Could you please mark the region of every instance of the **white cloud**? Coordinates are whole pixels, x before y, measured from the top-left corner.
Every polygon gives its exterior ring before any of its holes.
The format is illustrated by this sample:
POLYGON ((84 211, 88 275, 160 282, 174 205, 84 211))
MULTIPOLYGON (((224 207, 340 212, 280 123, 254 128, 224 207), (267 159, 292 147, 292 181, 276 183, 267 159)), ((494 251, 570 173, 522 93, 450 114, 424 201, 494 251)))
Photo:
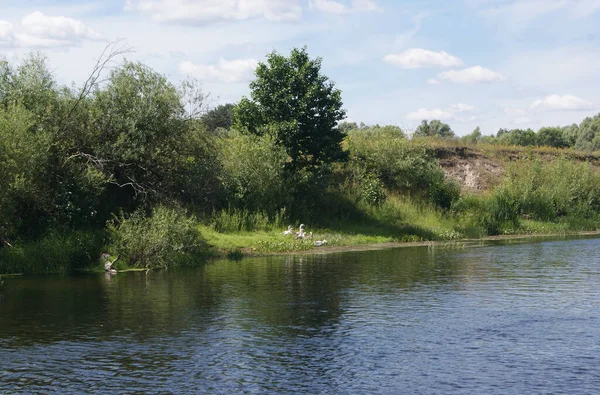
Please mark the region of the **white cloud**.
POLYGON ((441 82, 436 79, 432 78, 428 80, 427 83, 431 85, 436 85, 441 84, 439 83, 441 82))
POLYGON ((476 116, 466 114, 471 114, 475 112, 475 107, 461 103, 454 104, 444 109, 438 108, 432 109, 420 108, 416 111, 406 114, 405 118, 412 121, 416 121, 436 119, 443 121, 451 121, 468 122, 476 120, 476 116))
POLYGON ((268 20, 278 21, 287 20, 297 20, 301 17, 302 9, 297 0, 125 0, 125 11, 137 11, 151 15, 156 20, 168 22, 207 23, 222 20, 242 20, 263 17, 268 20))
POLYGON ((591 16, 600 10, 600 0, 501 0, 499 1, 472 1, 479 9, 481 15, 489 19, 496 21, 502 29, 510 31, 520 31, 525 29, 528 25, 536 20, 548 15, 560 12, 562 18, 565 14, 573 18, 585 18, 591 16), (510 24, 505 22, 510 20, 510 24))
POLYGON ((14 25, 7 21, 0 20, 0 42, 15 47, 45 47, 43 48, 68 46, 86 40, 96 40, 101 39, 100 35, 80 21, 72 18, 61 16, 47 16, 38 10, 23 17, 18 25, 14 25))
POLYGON ((407 69, 426 68, 430 67, 443 68, 458 67, 463 66, 463 60, 451 55, 444 51, 439 52, 435 52, 419 48, 411 48, 397 54, 388 54, 383 59, 388 63, 407 69))
POLYGON ((14 36, 13 25, 9 22, 0 20, 0 45, 3 44, 12 44, 14 40, 14 36))
POLYGON ((339 1, 331 0, 309 0, 309 9, 313 10, 314 9, 323 12, 338 14, 344 14, 358 12, 381 11, 382 9, 372 0, 352 0, 350 6, 348 6, 339 1))
POLYGON ((572 95, 565 95, 561 96, 557 95, 551 95, 533 102, 530 107, 531 110, 544 111, 574 111, 591 110, 597 108, 594 104, 588 101, 572 95))
POLYGON ((505 81, 507 78, 503 75, 497 72, 478 66, 471 67, 458 70, 451 70, 440 73, 437 77, 440 80, 451 82, 458 84, 471 85, 476 83, 505 81))
POLYGON ((228 83, 244 81, 251 79, 254 71, 258 64, 258 61, 254 59, 240 59, 228 61, 222 58, 216 65, 195 64, 188 61, 181 62, 179 65, 179 71, 183 74, 191 75, 201 80, 208 80, 219 81, 228 83))

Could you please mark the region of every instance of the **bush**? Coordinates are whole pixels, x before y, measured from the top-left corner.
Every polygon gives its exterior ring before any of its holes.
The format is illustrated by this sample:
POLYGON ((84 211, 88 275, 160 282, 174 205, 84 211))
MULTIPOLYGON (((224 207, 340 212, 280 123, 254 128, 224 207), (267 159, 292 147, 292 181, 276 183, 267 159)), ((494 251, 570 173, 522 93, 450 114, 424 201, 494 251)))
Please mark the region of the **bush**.
POLYGON ((228 197, 228 202, 230 206, 238 208, 242 207, 249 211, 264 211, 272 215, 283 206, 288 196, 285 185, 284 167, 287 157, 283 148, 277 145, 276 140, 270 135, 261 136, 245 135, 234 132, 227 138, 221 140, 220 145, 221 160, 223 164, 223 178, 228 197))
POLYGON ((553 221, 566 216, 573 216, 594 218, 600 209, 600 177, 588 163, 577 163, 564 159, 560 159, 552 162, 529 161, 516 164, 510 168, 507 177, 502 187, 516 199, 519 203, 521 213, 536 220, 553 221))
POLYGON ((147 217, 143 210, 138 210, 127 217, 121 216, 113 220, 108 226, 111 239, 111 248, 115 254, 121 257, 133 267, 151 268, 193 264, 199 260, 206 248, 206 244, 201 238, 195 218, 187 216, 181 212, 161 206, 153 209, 151 216, 147 217))
POLYGON ((100 231, 93 232, 71 231, 67 233, 51 233, 38 240, 25 243, 15 243, 13 247, 5 246, 0 247, 0 273, 63 273, 82 268, 96 262, 102 249, 104 232, 100 231))
POLYGON ((359 133, 351 133, 347 139, 350 156, 351 164, 361 172, 376 175, 390 191, 418 195, 422 195, 432 203, 442 208, 449 208, 454 200, 458 198, 460 190, 457 184, 447 179, 436 158, 434 149, 428 145, 421 142, 410 141, 400 137, 392 138, 385 136, 378 138, 372 135, 359 133))

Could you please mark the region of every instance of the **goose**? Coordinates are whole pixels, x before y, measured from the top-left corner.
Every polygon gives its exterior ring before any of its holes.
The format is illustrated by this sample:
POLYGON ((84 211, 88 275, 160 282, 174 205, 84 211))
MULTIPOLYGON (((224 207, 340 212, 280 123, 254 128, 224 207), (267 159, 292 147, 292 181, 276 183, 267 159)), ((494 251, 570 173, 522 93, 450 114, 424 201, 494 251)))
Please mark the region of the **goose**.
POLYGON ((314 242, 314 246, 318 246, 316 247, 322 246, 326 244, 327 244, 327 240, 318 240, 314 242))
POLYGON ((289 225, 287 230, 283 232, 284 237, 285 236, 289 236, 294 234, 294 231, 292 225, 289 225))
POLYGON ((298 238, 304 238, 305 234, 304 227, 306 226, 303 224, 301 224, 298 232, 295 233, 295 237, 298 238))

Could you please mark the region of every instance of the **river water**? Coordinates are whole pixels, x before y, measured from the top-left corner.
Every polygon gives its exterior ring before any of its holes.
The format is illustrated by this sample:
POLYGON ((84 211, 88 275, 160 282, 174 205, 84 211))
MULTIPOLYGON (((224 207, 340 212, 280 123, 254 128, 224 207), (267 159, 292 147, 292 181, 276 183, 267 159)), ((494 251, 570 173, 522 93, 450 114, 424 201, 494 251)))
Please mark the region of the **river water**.
POLYGON ((600 393, 600 238, 474 245, 466 248, 420 247, 323 255, 283 256, 218 262, 193 269, 94 275, 4 278, 5 284, 0 289, 0 393, 196 393, 415 394, 600 393))

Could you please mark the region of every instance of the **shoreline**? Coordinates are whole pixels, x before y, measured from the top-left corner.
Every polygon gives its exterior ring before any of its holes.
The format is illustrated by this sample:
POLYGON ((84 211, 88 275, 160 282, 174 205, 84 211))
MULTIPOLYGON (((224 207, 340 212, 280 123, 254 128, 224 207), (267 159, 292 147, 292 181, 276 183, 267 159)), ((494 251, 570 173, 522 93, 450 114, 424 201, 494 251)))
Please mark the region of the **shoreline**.
MULTIPOLYGON (((299 250, 283 252, 255 252, 249 247, 232 250, 215 250, 213 256, 204 263, 212 263, 223 260, 240 260, 246 258, 257 258, 271 256, 310 255, 321 255, 350 252, 374 251, 388 249, 417 247, 464 248, 472 247, 486 242, 520 240, 535 239, 547 239, 593 237, 600 237, 600 230, 590 231, 568 232, 562 233, 516 234, 489 236, 477 238, 437 241, 399 242, 364 243, 351 245, 318 247, 307 250, 299 250), (241 253, 234 258, 228 256, 233 253, 241 253)), ((33 275, 52 275, 57 273, 47 272, 49 273, 0 273, 0 278, 33 275)), ((118 271, 119 273, 160 270, 161 268, 126 268, 118 271)), ((105 271, 91 267, 76 270, 71 273, 103 273, 105 271)))
POLYGON ((577 237, 596 236, 600 236, 600 230, 594 231, 584 231, 569 233, 524 234, 504 235, 487 236, 479 238, 463 239, 439 241, 399 242, 368 243, 340 246, 316 247, 309 250, 303 250, 283 252, 254 252, 246 248, 242 249, 243 258, 249 258, 267 256, 309 255, 319 255, 348 252, 373 251, 387 249, 430 246, 435 247, 454 246, 462 244, 473 244, 494 241, 503 241, 544 238, 577 237))

